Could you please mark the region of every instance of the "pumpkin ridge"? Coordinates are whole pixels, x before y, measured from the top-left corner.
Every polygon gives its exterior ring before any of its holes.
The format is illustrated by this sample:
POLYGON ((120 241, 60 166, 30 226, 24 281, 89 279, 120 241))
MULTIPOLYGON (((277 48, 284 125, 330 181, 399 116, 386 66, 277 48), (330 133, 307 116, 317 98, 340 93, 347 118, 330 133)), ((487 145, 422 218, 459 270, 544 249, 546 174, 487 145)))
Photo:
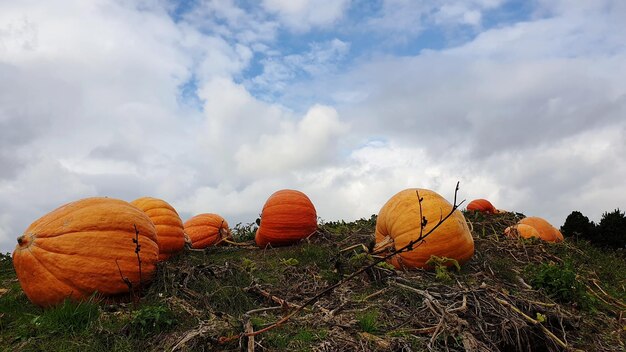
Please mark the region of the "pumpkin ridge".
MULTIPOLYGON (((81 295, 86 295, 86 292, 77 288, 72 284, 74 283, 68 283, 66 278, 60 278, 47 268, 47 267, 34 253, 30 252, 30 254, 41 266, 43 268, 53 277, 58 281, 73 289, 74 290, 78 291, 81 295)), ((69 297, 72 295, 72 292, 71 292, 66 296, 69 297)))
MULTIPOLYGON (((93 272, 90 274, 100 276, 100 280, 110 283, 98 291, 86 280, 81 276, 72 276, 71 271, 69 275, 62 268, 55 264, 61 259, 70 259, 74 255, 52 253, 57 257, 48 257, 38 261, 43 265, 47 265, 53 270, 46 269, 49 273, 75 291, 80 293, 84 296, 88 296, 88 293, 97 291, 106 295, 122 293, 127 290, 127 286, 122 276, 119 276, 118 270, 121 270, 123 276, 131 280, 134 284, 138 283, 138 274, 136 258, 120 258, 120 260, 104 259, 98 258, 102 265, 113 267, 109 262, 114 262, 118 269, 104 272, 93 272)), ((146 282, 150 280, 152 275, 148 273, 144 273, 142 282, 146 282)))
MULTIPOLYGON (((57 211, 61 212, 64 208, 73 207, 72 211, 64 211, 61 217, 51 217, 49 221, 37 224, 36 228, 37 227, 48 227, 50 224, 65 218, 68 214, 73 213, 78 211, 82 211, 91 207, 98 207, 101 205, 97 203, 92 203, 81 206, 76 206, 75 202, 71 202, 59 208, 52 210, 48 215, 57 211)), ((92 197, 91 200, 95 200, 102 197, 92 197)), ((52 236, 55 237, 57 236, 52 236)))
MULTIPOLYGON (((33 242, 33 246, 35 246, 40 249, 49 253, 51 253, 61 255, 75 255, 77 256, 90 258, 91 257, 101 259, 116 259, 121 260, 125 258, 123 257, 106 257, 100 256, 95 253, 92 252, 88 254, 74 253, 64 253, 60 251, 55 251, 48 248, 43 247, 39 244, 33 242)), ((137 258, 136 257, 134 250, 134 246, 133 244, 133 248, 128 250, 130 251, 129 257, 137 258)), ((142 259, 143 263, 144 259, 142 259)), ((30 252, 30 247, 29 250, 30 252)))
MULTIPOLYGON (((175 214, 179 216, 178 212, 174 209, 169 207, 164 206, 160 206, 156 205, 156 206, 142 210, 147 213, 152 211, 157 210, 163 209, 175 214)), ((142 209, 141 207, 140 209, 142 209)))
MULTIPOLYGON (((40 240, 51 239, 61 236, 70 235, 78 233, 93 232, 100 230, 100 227, 86 227, 81 229, 77 230, 60 233, 53 235, 42 236, 41 237, 42 233, 32 232, 27 233, 34 236, 35 238, 39 238, 40 240)), ((133 227, 132 231, 126 231, 134 237, 135 233, 133 227)), ((147 238, 154 242, 156 241, 151 238, 144 235, 147 238)), ((142 233, 138 227, 139 235, 142 235, 142 233)), ((122 231, 121 229, 117 231, 122 231)))
MULTIPOLYGON (((174 212, 177 213, 177 212, 174 207, 170 204, 164 201, 165 204, 160 204, 159 199, 155 198, 138 202, 138 205, 140 202, 141 207, 135 205, 131 202, 132 205, 136 207, 141 209, 145 212, 157 209, 166 209, 174 212), (144 211, 143 209, 144 205, 146 207, 144 211)), ((142 200, 139 198, 134 201, 142 200)))
MULTIPOLYGON (((64 298, 71 298, 73 292, 71 287, 59 280, 48 271, 43 270, 39 268, 40 265, 38 260, 31 254, 23 252, 14 252, 13 258, 15 263, 21 266, 25 263, 36 265, 38 271, 34 274, 38 275, 42 275, 45 277, 37 277, 46 281, 49 285, 47 287, 51 289, 45 293, 47 295, 61 292, 64 298), (70 291, 70 295, 69 297, 64 293, 70 291)), ((41 290, 24 292, 28 298, 30 300, 35 304, 41 306, 47 305, 42 301, 40 301, 39 293, 41 290)), ((18 280, 22 280, 24 273, 22 272, 16 272, 18 280)), ((35 277, 32 274, 31 277, 35 277)))

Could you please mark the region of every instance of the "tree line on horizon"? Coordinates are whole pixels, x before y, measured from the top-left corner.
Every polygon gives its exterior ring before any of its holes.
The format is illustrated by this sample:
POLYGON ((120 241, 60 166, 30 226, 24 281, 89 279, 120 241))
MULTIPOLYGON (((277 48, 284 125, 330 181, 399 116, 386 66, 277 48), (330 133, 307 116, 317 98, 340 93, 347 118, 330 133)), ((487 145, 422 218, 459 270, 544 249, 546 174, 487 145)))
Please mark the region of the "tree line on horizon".
POLYGON ((561 233, 566 237, 585 240, 598 247, 626 250, 626 213, 617 209, 610 212, 605 212, 597 224, 590 220, 579 211, 574 211, 568 215, 563 225, 560 229, 561 233))

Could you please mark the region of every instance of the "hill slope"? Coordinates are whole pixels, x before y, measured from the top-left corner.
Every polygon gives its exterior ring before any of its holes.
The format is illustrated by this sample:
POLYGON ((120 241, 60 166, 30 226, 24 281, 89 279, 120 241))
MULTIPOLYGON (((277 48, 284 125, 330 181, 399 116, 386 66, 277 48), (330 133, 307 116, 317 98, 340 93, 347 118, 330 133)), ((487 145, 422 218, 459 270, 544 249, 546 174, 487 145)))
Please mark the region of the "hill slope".
MULTIPOLYGON (((624 351, 626 335, 626 259, 623 253, 600 251, 583 242, 567 242, 559 244, 509 239, 502 236, 504 228, 516 222, 523 214, 508 213, 496 215, 465 214, 471 226, 476 246, 476 255, 458 271, 441 267, 435 271, 397 271, 387 265, 377 265, 324 295, 280 326, 247 339, 238 337, 244 331, 258 331, 270 325, 331 285, 375 260, 366 251, 373 238, 375 217, 350 223, 336 222, 322 224, 318 233, 297 246, 260 250, 250 245, 213 247, 205 251, 186 251, 160 266, 157 277, 138 303, 67 303, 60 307, 44 311, 30 304, 19 287, 9 257, 4 255, 0 263, 0 350, 13 351, 149 351, 178 350, 182 351, 245 350, 254 346, 255 350, 324 351, 381 350, 428 351, 558 351, 579 349, 586 351, 624 351)), ((253 227, 236 227, 239 237, 251 236, 253 227)))

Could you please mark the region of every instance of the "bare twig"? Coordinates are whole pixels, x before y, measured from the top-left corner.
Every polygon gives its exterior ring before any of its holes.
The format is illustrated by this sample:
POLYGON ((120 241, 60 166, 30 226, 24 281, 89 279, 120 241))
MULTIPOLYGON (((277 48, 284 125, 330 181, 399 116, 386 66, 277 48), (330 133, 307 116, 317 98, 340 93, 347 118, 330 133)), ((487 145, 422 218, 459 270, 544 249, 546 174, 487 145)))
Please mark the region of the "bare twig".
POLYGON ((118 269, 119 271, 120 276, 122 280, 127 286, 129 290, 129 294, 131 295, 131 300, 135 301, 134 300, 134 296, 133 292, 132 283, 128 278, 129 277, 125 277, 122 272, 117 259, 115 261, 118 269))
POLYGON ((368 300, 379 295, 383 293, 388 289, 386 287, 373 293, 363 298, 364 299, 359 300, 359 302, 363 302, 368 300))
POLYGON ((198 336, 206 334, 211 328, 212 327, 204 322, 201 322, 197 328, 188 332, 184 337, 177 342, 174 346, 171 351, 174 352, 178 350, 183 348, 187 342, 198 336))
MULTIPOLYGON (((495 297, 494 298, 496 301, 504 306, 506 306, 520 315, 526 320, 532 324, 540 327, 542 331, 558 345, 566 350, 571 347, 569 346, 563 341, 553 333, 549 330, 539 321, 529 316, 516 307, 512 304, 505 300, 495 297)), ((574 350, 577 351, 583 351, 579 350, 574 350)))
POLYGON ((247 335, 248 339, 247 344, 247 352, 254 352, 255 348, 255 346, 254 335, 252 334, 254 331, 251 321, 249 317, 250 316, 245 316, 245 323, 244 325, 245 333, 250 335, 247 335))
POLYGON ((281 307, 286 308, 293 308, 298 309, 302 306, 292 303, 289 302, 262 289, 257 285, 254 285, 254 286, 247 288, 246 291, 254 290, 263 296, 280 305, 281 307))
POLYGON ((254 309, 246 312, 246 313, 244 314, 249 315, 257 313, 260 313, 268 311, 275 310, 283 309, 283 307, 281 306, 272 306, 274 307, 269 307, 254 309))
POLYGON ((136 297, 141 297, 143 281, 142 278, 142 263, 140 255, 141 246, 139 243, 139 238, 138 240, 139 232, 135 223, 134 225, 135 233, 135 238, 133 239, 133 243, 135 243, 135 251, 137 258, 139 274, 139 287, 138 296, 136 297))
POLYGON ((222 242, 227 243, 231 245, 237 246, 252 247, 256 248, 256 247, 253 243, 253 241, 241 242, 237 242, 226 239, 223 239, 222 242))

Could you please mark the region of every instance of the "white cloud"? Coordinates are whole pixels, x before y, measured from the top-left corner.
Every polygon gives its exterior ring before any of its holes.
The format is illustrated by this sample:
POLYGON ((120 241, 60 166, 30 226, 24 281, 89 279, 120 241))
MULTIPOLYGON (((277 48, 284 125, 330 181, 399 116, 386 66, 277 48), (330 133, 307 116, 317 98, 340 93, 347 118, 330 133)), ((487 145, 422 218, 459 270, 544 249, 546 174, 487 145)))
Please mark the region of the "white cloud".
POLYGON ((460 25, 467 25, 478 27, 482 24, 483 12, 497 8, 503 4, 504 0, 446 0, 419 2, 411 0, 383 0, 382 5, 382 11, 368 21, 369 30, 378 31, 391 31, 394 40, 401 41, 421 33, 432 24, 445 27, 452 27, 460 25))
POLYGON ((457 23, 470 25, 477 26, 481 24, 482 15, 480 11, 476 10, 472 10, 468 8, 465 4, 453 4, 449 5, 445 5, 440 8, 434 16, 435 22, 440 23, 457 23))
POLYGON ((296 123, 291 121, 283 121, 279 133, 269 135, 263 134, 258 138, 258 142, 254 144, 243 144, 235 154, 238 170, 241 174, 253 174, 260 178, 266 175, 278 175, 292 170, 307 169, 318 166, 333 159, 337 149, 336 140, 347 131, 347 126, 339 120, 338 114, 333 108, 319 105, 311 108, 302 119, 296 123))
POLYGON ((14 248, 16 242, 15 240, 19 235, 17 231, 12 228, 15 222, 11 215, 7 213, 0 215, 0 252, 5 253, 14 248))
POLYGON ((95 193, 94 187, 85 183, 78 177, 65 168, 57 161, 47 157, 31 155, 28 165, 19 173, 19 180, 12 182, 0 182, 0 208, 4 215, 0 219, 0 251, 4 252, 14 247, 16 238, 21 235, 28 225, 44 214, 67 202, 95 193))
POLYGON ((204 33, 207 33, 225 38, 226 40, 239 42, 244 45, 251 45, 273 41, 280 24, 263 16, 253 12, 247 12, 241 8, 232 0, 202 0, 193 4, 191 9, 182 16, 185 22, 204 33))
POLYGON ((284 91, 294 80, 301 79, 303 75, 310 79, 326 75, 337 71, 337 67, 350 51, 350 44, 336 38, 326 42, 316 42, 309 45, 309 50, 305 53, 282 55, 278 53, 269 56, 263 60, 263 72, 250 80, 246 83, 252 90, 272 93, 281 95, 284 91))
POLYGON ((277 14, 281 22, 288 27, 297 31, 304 31, 308 30, 312 27, 324 27, 332 24, 337 20, 341 19, 351 0, 263 0, 262 5, 267 11, 277 14))

